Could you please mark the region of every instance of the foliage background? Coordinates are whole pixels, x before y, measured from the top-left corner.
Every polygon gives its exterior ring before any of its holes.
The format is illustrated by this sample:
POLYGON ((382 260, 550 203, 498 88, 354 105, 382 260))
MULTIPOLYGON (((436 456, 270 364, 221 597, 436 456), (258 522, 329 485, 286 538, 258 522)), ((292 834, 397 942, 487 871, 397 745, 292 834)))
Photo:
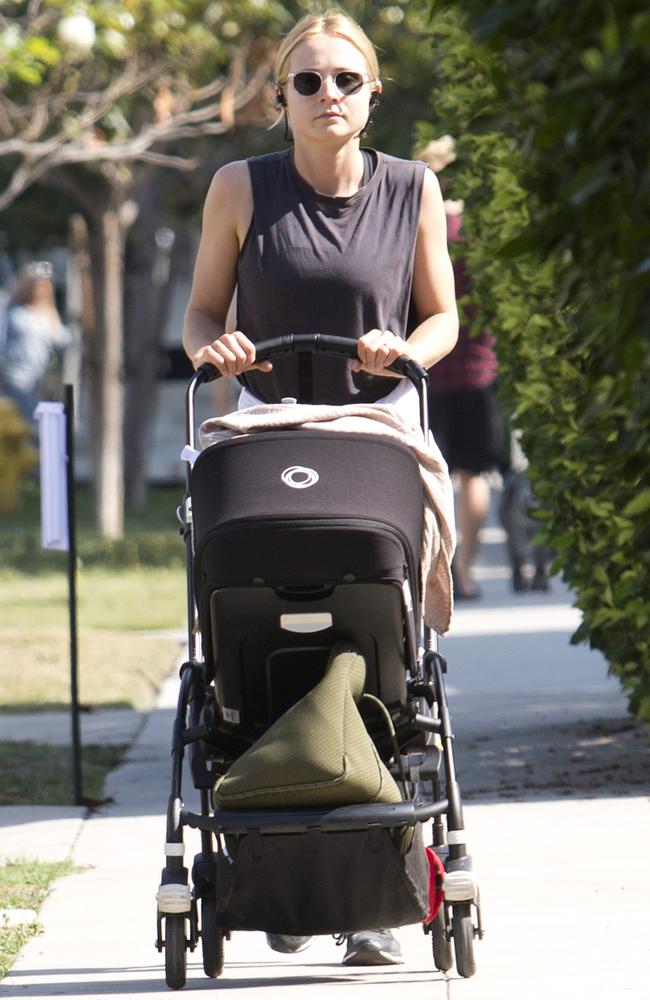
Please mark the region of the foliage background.
MULTIPOLYGON (((433 0, 431 11, 438 74, 435 89, 435 133, 449 132, 458 138, 459 155, 450 196, 465 198, 466 251, 475 286, 476 326, 489 327, 497 334, 503 399, 515 425, 521 428, 533 486, 541 502, 544 530, 567 582, 574 588, 585 621, 574 637, 602 650, 630 696, 632 710, 650 719, 650 484, 647 467, 650 439, 650 167, 650 122, 646 110, 650 104, 650 12, 643 0, 619 0, 616 5, 584 0, 568 5, 556 0, 498 0, 487 8, 476 0, 433 0)), ((431 126, 420 125, 420 139, 431 136, 431 126)))

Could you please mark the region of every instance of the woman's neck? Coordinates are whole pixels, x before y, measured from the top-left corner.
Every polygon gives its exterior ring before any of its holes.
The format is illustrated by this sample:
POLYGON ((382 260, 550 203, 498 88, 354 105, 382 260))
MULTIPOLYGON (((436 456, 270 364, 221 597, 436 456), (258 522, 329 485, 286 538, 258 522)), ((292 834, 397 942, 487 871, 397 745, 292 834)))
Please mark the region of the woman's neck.
POLYGON ((297 146, 294 150, 294 165, 304 180, 320 194, 331 197, 348 197, 358 191, 362 185, 364 169, 363 159, 358 141, 353 144, 348 143, 342 147, 318 148, 297 146))

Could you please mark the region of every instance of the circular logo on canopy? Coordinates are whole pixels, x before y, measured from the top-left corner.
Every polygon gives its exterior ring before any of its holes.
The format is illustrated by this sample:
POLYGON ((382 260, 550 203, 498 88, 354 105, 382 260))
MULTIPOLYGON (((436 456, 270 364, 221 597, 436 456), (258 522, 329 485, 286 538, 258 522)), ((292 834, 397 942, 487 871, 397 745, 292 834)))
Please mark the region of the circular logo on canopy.
POLYGON ((319 476, 317 472, 311 468, 300 466, 291 466, 284 470, 281 475, 282 481, 288 486, 295 489, 304 489, 315 485, 319 480, 319 476))

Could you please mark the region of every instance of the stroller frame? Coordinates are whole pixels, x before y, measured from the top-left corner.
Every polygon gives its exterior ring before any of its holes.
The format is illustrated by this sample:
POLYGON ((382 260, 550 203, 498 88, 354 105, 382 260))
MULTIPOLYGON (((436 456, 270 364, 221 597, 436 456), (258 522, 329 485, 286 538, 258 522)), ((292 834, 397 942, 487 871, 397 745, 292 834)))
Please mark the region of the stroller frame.
MULTIPOLYGON (((358 831, 377 827, 388 830, 411 827, 432 819, 432 847, 437 857, 436 896, 443 901, 431 922, 422 924, 425 933, 431 934, 434 966, 445 973, 456 963, 457 972, 465 978, 475 974, 473 938, 483 936, 479 895, 466 845, 460 789, 456 776, 453 752, 454 737, 445 687, 446 661, 437 650, 437 635, 429 626, 423 625, 415 673, 408 682, 407 721, 412 730, 423 734, 422 745, 401 755, 401 774, 406 766, 414 798, 395 804, 362 804, 320 809, 213 810, 210 794, 219 771, 215 769, 219 739, 205 710, 211 683, 202 654, 194 578, 194 546, 190 465, 188 461, 184 502, 178 513, 187 556, 188 658, 180 667, 180 685, 171 746, 172 770, 166 825, 165 863, 157 896, 157 950, 165 954, 166 983, 172 990, 185 986, 187 955, 201 940, 204 972, 213 979, 223 971, 224 943, 231 935, 217 926, 215 841, 228 834, 258 834, 358 831), (186 748, 191 778, 200 798, 200 813, 186 810, 181 792, 186 748), (191 875, 184 863, 184 827, 200 830, 201 850, 193 860, 191 875)), ((315 352, 321 351, 356 358, 356 341, 339 337, 315 335, 283 337, 257 345, 257 361, 299 351, 304 385, 315 352)), ((186 440, 190 450, 195 448, 195 395, 199 385, 219 377, 217 369, 205 364, 192 376, 186 391, 186 440)), ((426 439, 428 435, 426 371, 404 354, 391 367, 410 379, 419 391, 421 426, 426 439)), ((395 759, 390 770, 399 771, 395 759)))

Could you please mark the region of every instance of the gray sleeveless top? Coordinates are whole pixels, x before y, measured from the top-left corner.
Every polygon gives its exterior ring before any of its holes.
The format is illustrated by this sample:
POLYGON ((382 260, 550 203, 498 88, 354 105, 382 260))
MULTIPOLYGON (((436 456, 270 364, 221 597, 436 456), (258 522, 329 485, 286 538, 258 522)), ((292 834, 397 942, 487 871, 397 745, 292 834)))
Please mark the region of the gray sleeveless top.
MULTIPOLYGON (((253 195, 253 218, 237 263, 237 327, 254 342, 289 334, 330 334, 357 339, 372 328, 387 329, 405 338, 416 325, 411 314, 412 273, 425 163, 402 160, 372 151, 376 164, 372 177, 350 197, 327 197, 318 193, 296 172, 292 149, 248 159, 253 195)), ((346 359, 320 354, 314 367, 314 403, 373 402, 396 386, 384 377, 351 372, 346 359)), ((273 403, 285 396, 298 396, 298 358, 294 355, 276 358, 272 373, 250 372, 239 379, 259 399, 273 403)))

